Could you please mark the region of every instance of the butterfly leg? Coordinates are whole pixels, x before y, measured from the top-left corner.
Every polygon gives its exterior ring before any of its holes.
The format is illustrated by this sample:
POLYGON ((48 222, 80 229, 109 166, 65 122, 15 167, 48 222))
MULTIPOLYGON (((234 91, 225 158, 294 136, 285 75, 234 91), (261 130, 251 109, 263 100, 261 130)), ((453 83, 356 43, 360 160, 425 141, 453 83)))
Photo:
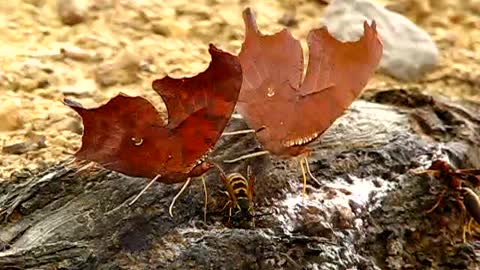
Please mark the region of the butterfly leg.
POLYGON ((227 163, 234 163, 243 160, 255 157, 264 155, 269 154, 269 152, 265 150, 263 151, 261 151, 248 154, 244 155, 234 159, 229 160, 225 160, 222 162, 227 163))
POLYGON ((306 197, 306 188, 307 182, 306 173, 304 165, 303 166, 304 161, 302 158, 300 161, 301 171, 302 169, 303 183, 303 197, 304 201, 306 197))
POLYGON ((182 187, 180 191, 177 194, 172 201, 172 202, 169 208, 169 213, 172 218, 173 216, 173 207, 175 203, 178 198, 184 191, 191 181, 191 178, 189 177, 182 187))
POLYGON ((205 178, 204 176, 201 176, 204 189, 204 202, 205 200, 204 207, 204 221, 206 222, 207 213, 208 201, 208 194, 205 178))
POLYGON ((307 157, 304 157, 304 161, 306 166, 307 171, 310 177, 316 184, 320 186, 322 185, 319 180, 315 177, 313 175, 309 167, 309 165, 307 157))
POLYGON ((443 191, 439 196, 439 197, 435 204, 428 210, 424 212, 424 214, 428 214, 434 211, 440 204, 444 198, 445 196, 446 191, 443 191))
POLYGON ((154 177, 147 185, 128 205, 130 206, 134 204, 148 188, 159 178, 162 176, 160 175, 158 175, 154 177))

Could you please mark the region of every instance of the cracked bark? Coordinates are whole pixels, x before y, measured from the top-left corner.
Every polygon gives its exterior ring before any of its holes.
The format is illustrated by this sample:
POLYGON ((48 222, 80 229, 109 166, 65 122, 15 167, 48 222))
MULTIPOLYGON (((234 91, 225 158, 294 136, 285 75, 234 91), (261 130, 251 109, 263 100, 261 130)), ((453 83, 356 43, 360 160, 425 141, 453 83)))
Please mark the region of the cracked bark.
MULTIPOLYGON (((154 184, 132 207, 127 204, 147 183, 145 179, 129 177, 91 165, 62 162, 37 175, 25 176, 0 185, 0 216, 2 220, 0 241, 0 269, 302 269, 380 269, 431 268, 440 269, 463 268, 474 269, 479 267, 473 237, 466 243, 462 242, 463 213, 452 204, 428 214, 423 213, 437 200, 434 192, 446 187, 444 183, 424 175, 414 175, 410 170, 426 164, 436 155, 447 156, 456 167, 480 167, 479 153, 480 139, 480 106, 468 103, 458 103, 401 89, 368 92, 319 139, 312 144, 313 151, 309 158, 311 170, 323 185, 308 184, 308 199, 302 202, 300 169, 296 160, 281 160, 267 155, 234 164, 221 164, 227 172, 245 172, 247 163, 251 165, 256 178, 257 219, 255 228, 242 229, 225 227, 227 211, 220 211, 227 200, 217 173, 213 170, 206 175, 210 195, 207 222, 203 222, 203 193, 201 181, 194 181, 176 203, 173 219, 168 214, 168 206, 181 185, 154 184)), ((252 134, 223 137, 210 157, 219 162, 261 149, 252 134)), ((247 128, 241 119, 232 119, 227 131, 247 128)))

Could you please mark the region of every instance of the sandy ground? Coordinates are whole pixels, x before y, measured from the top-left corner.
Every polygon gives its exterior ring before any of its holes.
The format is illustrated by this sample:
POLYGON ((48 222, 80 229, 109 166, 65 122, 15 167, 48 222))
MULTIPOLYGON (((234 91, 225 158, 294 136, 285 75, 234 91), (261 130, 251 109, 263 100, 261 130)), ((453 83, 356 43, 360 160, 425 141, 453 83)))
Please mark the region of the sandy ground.
MULTIPOLYGON (((244 7, 251 6, 257 13, 259 27, 266 33, 276 32, 287 25, 293 34, 303 42, 309 30, 319 26, 319 20, 325 7, 325 1, 266 0, 262 1, 234 0, 163 1, 145 0, 77 0, 78 6, 87 8, 83 22, 73 26, 64 25, 58 15, 56 0, 9 0, 0 2, 0 107, 0 146, 4 147, 0 155, 0 181, 9 179, 20 172, 40 170, 56 162, 71 156, 80 145, 81 123, 72 110, 61 103, 65 96, 78 101, 87 106, 94 106, 105 102, 119 92, 147 97, 160 110, 165 111, 160 98, 151 89, 150 84, 153 79, 162 77, 168 73, 176 77, 192 75, 205 69, 210 59, 207 50, 209 42, 237 54, 243 38, 243 23, 240 15, 244 7), (26 143, 18 148, 7 146, 22 142, 26 143)), ((417 86, 426 92, 480 102, 480 0, 398 0, 379 2, 407 16, 432 35, 441 50, 442 58, 439 67, 416 83, 404 83, 378 73, 367 88, 395 86, 417 86)))

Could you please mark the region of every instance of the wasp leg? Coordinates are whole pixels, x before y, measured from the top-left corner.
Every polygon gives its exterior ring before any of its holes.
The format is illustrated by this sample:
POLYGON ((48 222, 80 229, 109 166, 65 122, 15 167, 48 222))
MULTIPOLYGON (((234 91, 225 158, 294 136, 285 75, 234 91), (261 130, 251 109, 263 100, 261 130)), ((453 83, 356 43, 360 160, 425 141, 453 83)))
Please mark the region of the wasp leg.
POLYGON ((440 204, 443 199, 444 199, 445 195, 445 191, 444 191, 440 194, 439 198, 435 204, 428 210, 423 213, 428 214, 434 211, 440 204))
POLYGON ((232 215, 232 211, 233 207, 229 207, 229 217, 227 222, 229 223, 231 220, 232 215))
POLYGON ((421 169, 411 169, 410 172, 416 175, 425 174, 436 177, 440 174, 439 170, 425 169, 419 168, 421 169))
POLYGON ((224 209, 227 207, 229 207, 229 218, 227 222, 229 222, 232 215, 232 209, 231 204, 232 206, 232 200, 231 200, 227 201, 227 202, 220 211, 226 210, 224 209))
POLYGON ((253 207, 252 206, 250 210, 249 208, 249 213, 251 210, 252 216, 252 224, 254 228, 255 226, 255 208, 253 207))
POLYGON ((227 202, 220 211, 226 210, 225 209, 226 207, 231 205, 232 201, 231 200, 227 201, 227 202))
POLYGON ((467 230, 470 236, 471 234, 472 236, 472 229, 471 227, 474 219, 472 218, 470 218, 468 223, 467 230))
POLYGON ((457 194, 455 197, 456 202, 457 206, 458 207, 459 207, 463 214, 464 211, 465 212, 466 209, 464 204, 463 201, 462 197, 459 197, 461 196, 457 194))
POLYGON ((204 222, 206 222, 207 215, 208 199, 208 193, 205 178, 204 176, 201 176, 204 189, 204 222))
POLYGON ((469 220, 467 224, 464 223, 462 227, 463 227, 463 235, 462 233, 463 239, 463 243, 466 243, 467 241, 467 236, 466 238, 467 233, 471 238, 472 233, 471 228, 471 226, 473 219, 474 218, 470 217, 469 218, 466 216, 469 220))

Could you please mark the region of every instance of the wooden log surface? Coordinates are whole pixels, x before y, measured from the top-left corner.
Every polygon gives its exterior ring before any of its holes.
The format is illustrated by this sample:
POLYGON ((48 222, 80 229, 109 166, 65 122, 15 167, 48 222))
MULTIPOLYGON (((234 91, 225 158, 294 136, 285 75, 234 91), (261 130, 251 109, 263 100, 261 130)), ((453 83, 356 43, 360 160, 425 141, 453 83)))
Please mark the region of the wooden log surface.
MULTIPOLYGON (((255 189, 256 215, 254 227, 240 228, 228 226, 228 210, 222 210, 227 198, 217 172, 213 170, 206 174, 209 197, 207 220, 203 221, 203 184, 196 179, 175 204, 173 218, 168 215, 168 207, 181 186, 156 183, 132 206, 127 205, 147 183, 146 179, 128 177, 101 168, 92 163, 63 161, 38 175, 21 175, 9 182, 0 183, 0 269, 409 269, 475 269, 479 267, 475 237, 478 224, 473 225, 473 234, 463 244, 462 231, 466 215, 451 202, 430 213, 425 213, 437 200, 439 192, 446 187, 445 183, 425 175, 414 174, 411 170, 427 165, 434 157, 446 157, 457 167, 480 167, 480 106, 430 97, 415 91, 399 89, 368 91, 319 139, 312 144, 312 152, 309 158, 310 168, 320 184, 309 181, 306 200, 302 198, 301 172, 297 160, 283 160, 267 155, 232 164, 221 162, 261 149, 252 134, 222 137, 210 156, 228 172, 239 172, 245 174, 246 166, 251 165, 256 178, 255 189)), ((242 119, 232 118, 227 131, 247 128, 242 119)))

